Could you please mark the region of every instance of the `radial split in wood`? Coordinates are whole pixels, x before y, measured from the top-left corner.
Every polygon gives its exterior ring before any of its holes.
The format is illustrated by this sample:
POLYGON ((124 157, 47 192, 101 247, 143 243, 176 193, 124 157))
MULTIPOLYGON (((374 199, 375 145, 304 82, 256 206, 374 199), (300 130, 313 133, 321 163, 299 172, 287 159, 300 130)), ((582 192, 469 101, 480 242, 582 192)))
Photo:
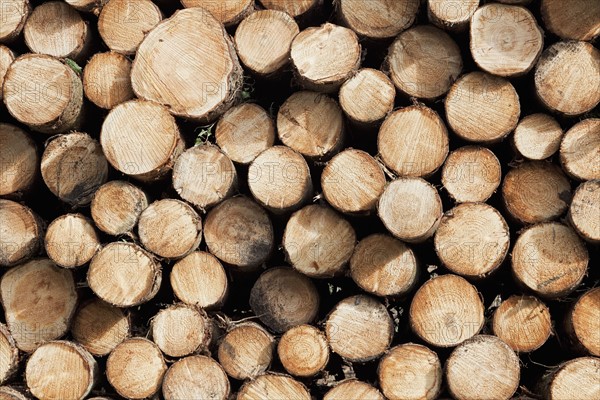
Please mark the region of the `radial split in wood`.
POLYGON ((512 268, 516 281, 543 298, 559 298, 567 295, 577 288, 587 272, 589 257, 585 244, 571 228, 557 222, 548 222, 529 227, 521 233, 514 246, 512 253, 512 268))
POLYGON ((124 56, 115 52, 106 52, 104 53, 96 53, 87 63, 83 71, 83 87, 86 97, 93 103, 99 107, 105 109, 111 109, 120 104, 134 97, 130 79, 131 69, 131 62, 124 56))
POLYGON ((242 269, 254 269, 266 261, 272 252, 274 245, 274 236, 273 227, 269 216, 266 211, 253 201, 245 197, 235 197, 223 202, 209 212, 205 220, 204 233, 207 246, 211 253, 226 263, 242 269))
POLYGON ((91 215, 96 226, 104 232, 114 236, 122 235, 132 231, 137 224, 140 215, 145 208, 148 207, 148 197, 140 188, 128 182, 116 180, 107 183, 99 187, 95 193, 91 203, 91 215))
POLYGON ((451 86, 461 73, 463 67, 463 63, 459 47, 453 39, 445 32, 435 27, 426 25, 421 25, 410 29, 400 34, 389 48, 387 59, 387 68, 394 83, 400 91, 410 97, 429 99, 435 99, 447 93, 451 86))
POLYGON ((274 145, 275 137, 275 128, 273 120, 270 116, 263 108, 256 104, 252 103, 243 103, 229 109, 219 120, 215 129, 215 142, 221 149, 233 162, 245 165, 251 162, 263 151, 274 145))
POLYGON ((542 160, 548 158, 558 151, 563 135, 563 131, 557 120, 547 114, 539 113, 530 115, 522 119, 517 126, 512 137, 512 143, 518 153, 525 158, 533 160, 542 160))
POLYGON ((165 374, 162 386, 162 392, 165 400, 192 399, 196 398, 201 399, 226 400, 229 398, 230 390, 230 383, 222 367, 216 361, 209 357, 199 355, 183 358, 171 365, 165 374))
POLYGON ((442 202, 436 188, 422 178, 399 178, 389 184, 380 198, 378 205, 378 215, 388 231, 400 240, 417 243, 422 242, 433 236, 439 224, 443 214, 442 202))
POLYGON ((549 310, 543 302, 533 296, 515 296, 510 297, 501 303, 494 313, 492 324, 493 332, 516 352, 528 353, 538 349, 546 342, 552 333, 552 325, 551 316, 549 310))
POLYGON ((477 334, 483 326, 484 320, 484 306, 476 288, 463 278, 455 275, 443 275, 432 278, 419 288, 412 300, 409 313, 409 322, 412 329, 420 338, 429 344, 438 347, 454 347, 477 334))
POLYGON ((446 364, 445 373, 449 391, 453 397, 458 399, 469 398, 480 398, 483 393, 486 397, 500 400, 503 399, 507 400, 511 398, 519 386, 520 374, 520 365, 519 358, 509 346, 500 339, 494 336, 484 335, 477 335, 457 347, 451 354, 446 364))
POLYGON ((565 135, 562 140, 560 147, 560 160, 564 170, 568 174, 574 179, 579 180, 589 180, 600 179, 600 163, 598 162, 600 157, 600 118, 590 118, 581 121, 573 126, 565 135))
POLYGON ((393 348, 382 357, 378 367, 378 375, 379 383, 384 395, 390 400, 415 400, 419 399, 430 400, 437 399, 440 393, 443 376, 441 364, 437 354, 425 346, 411 343, 407 343, 393 348))
POLYGON ((159 263, 153 259, 151 255, 136 244, 121 242, 114 242, 107 245, 97 253, 91 261, 87 275, 87 281, 89 286, 100 298, 109 303, 121 307, 129 307, 141 304, 150 300, 155 296, 160 286, 162 277, 161 267, 159 263))
POLYGON ((39 54, 26 54, 17 58, 10 66, 5 76, 3 87, 3 100, 10 114, 20 122, 39 132, 54 134, 76 129, 81 123, 83 99, 83 86, 79 76, 72 68, 63 62, 51 56, 39 54))
POLYGON ((106 374, 108 381, 118 394, 129 399, 144 399, 152 396, 159 391, 167 368, 165 361, 158 347, 152 342, 146 339, 137 337, 126 340, 117 346, 110 354, 106 363, 106 374))
MULTIPOLYGON (((31 188, 37 175, 39 159, 37 151, 36 145, 30 136, 25 131, 18 127, 10 124, 0 123, 0 196, 14 195, 17 196, 31 188)), ((0 76, 0 83, 2 80, 2 76, 0 76)))
POLYGON ((228 375, 235 379, 242 380, 255 377, 267 371, 271 363, 275 346, 275 339, 266 330, 256 323, 248 322, 235 325, 221 340, 217 350, 218 360, 228 375))
POLYGON ((0 282, 0 295, 5 313, 7 324, 19 349, 26 352, 30 352, 43 342, 56 339, 64 335, 67 331, 76 306, 77 298, 73 276, 70 271, 59 268, 49 259, 36 259, 11 269, 4 274, 0 282))
POLYGON ((574 228, 584 240, 593 243, 600 243, 600 180, 586 181, 578 187, 573 197, 568 214, 569 221, 574 228))
POLYGON ((223 0, 216 2, 212 0, 181 0, 181 4, 186 8, 195 7, 201 7, 209 13, 226 27, 231 27, 239 23, 243 19, 254 12, 255 7, 254 0, 223 0))
POLYGON ((280 361, 287 372, 295 376, 304 377, 314 376, 325 368, 329 360, 329 349, 326 337, 319 329, 309 325, 300 325, 289 330, 282 336, 278 344, 277 350, 280 361))
POLYGON ((51 259, 58 265, 65 268, 73 268, 81 266, 88 263, 100 247, 100 240, 91 221, 81 214, 65 214, 54 220, 48 227, 45 237, 44 242, 47 255, 51 259))
POLYGON ((173 115, 203 122, 214 120, 232 106, 239 94, 242 84, 242 71, 232 42, 223 25, 203 9, 197 7, 179 10, 170 18, 160 23, 148 33, 138 48, 132 69, 132 87, 138 97, 164 104, 173 115))

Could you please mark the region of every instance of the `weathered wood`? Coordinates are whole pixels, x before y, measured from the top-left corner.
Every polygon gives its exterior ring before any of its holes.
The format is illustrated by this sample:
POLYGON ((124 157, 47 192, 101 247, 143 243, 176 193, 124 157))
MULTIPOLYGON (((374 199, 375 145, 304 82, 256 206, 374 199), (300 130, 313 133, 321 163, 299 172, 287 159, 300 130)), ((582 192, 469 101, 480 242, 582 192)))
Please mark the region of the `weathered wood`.
POLYGON ((542 0, 540 10, 546 29, 562 38, 567 39, 582 40, 589 41, 600 35, 600 5, 595 0, 578 0, 567 3, 559 0, 542 0))
POLYGON ((381 359, 378 368, 378 374, 379 384, 383 393, 388 400, 418 399, 433 400, 439 397, 443 378, 442 367, 437 354, 425 346, 411 343, 407 343, 390 349, 381 359))
POLYGON ((300 83, 305 89, 328 93, 333 93, 359 69, 361 60, 361 48, 356 35, 352 30, 329 23, 325 24, 319 27, 309 27, 298 34, 292 42, 291 47, 290 57, 300 83))
POLYGON ((534 351, 541 347, 549 338, 553 330, 550 312, 546 305, 534 296, 520 296, 514 295, 503 301, 495 311, 492 321, 492 327, 493 333, 501 339, 516 352, 526 353, 534 351))
POLYGON ((600 75, 598 71, 600 67, 600 51, 589 43, 576 41, 563 41, 556 43, 545 49, 537 64, 534 77, 536 92, 543 104, 552 111, 571 116, 579 115, 591 110, 600 103, 600 75))
POLYGON ((395 1, 377 0, 366 1, 360 0, 340 0, 337 5, 338 15, 345 25, 354 30, 357 34, 370 39, 384 39, 394 37, 414 23, 419 6, 419 0, 399 0, 395 1))
POLYGON ((224 335, 219 344, 217 354, 219 362, 228 375, 235 379, 242 380, 255 378, 259 375, 267 371, 272 361, 275 344, 274 338, 261 326, 255 323, 249 322, 244 322, 236 325, 224 335))
POLYGON ((453 39, 445 32, 435 27, 427 25, 420 25, 401 33, 390 46, 386 62, 391 78, 398 90, 410 97, 429 99, 435 99, 447 93, 451 86, 461 73, 463 67, 463 63, 459 47, 453 39))
POLYGON ((29 208, 16 202, 9 200, 0 199, 0 236, 2 239, 0 245, 0 266, 7 267, 16 265, 28 260, 38 254, 43 242, 43 234, 44 226, 40 218, 29 208))
POLYGON ((144 191, 129 182, 116 180, 108 182, 97 189, 91 203, 91 215, 96 226, 104 232, 114 236, 123 235, 132 232, 138 221, 139 217, 143 210, 148 207, 149 201, 147 196, 144 191))
POLYGON ((131 62, 124 55, 114 52, 106 52, 104 53, 96 53, 87 63, 83 71, 83 88, 85 96, 93 103, 101 108, 110 109, 126 101, 133 99, 134 95, 130 80, 131 68, 131 62))
MULTIPOLYGON (((7 196, 11 195, 18 196, 31 188, 35 180, 38 170, 39 158, 37 152, 37 148, 34 142, 27 132, 16 126, 4 123, 0 123, 0 196, 7 196)), ((1 83, 2 76, 0 76, 1 83)))
POLYGON ((27 361, 25 376, 28 389, 37 399, 44 400, 56 399, 71 400, 77 400, 84 399, 91 391, 98 378, 99 372, 97 363, 93 356, 82 347, 74 343, 62 340, 45 343, 36 349, 27 361))
POLYGON ((512 252, 512 269, 517 282, 542 297, 551 299, 565 296, 574 291, 581 282, 587 272, 589 257, 585 244, 571 228, 557 222, 546 222, 526 228, 517 239, 512 252))
POLYGON ((561 164, 566 173, 574 179, 579 180, 589 180, 600 179, 600 167, 597 161, 600 154, 600 118, 589 118, 581 121, 568 130, 562 140, 560 147, 560 158, 561 164))
POLYGON ((230 383, 223 369, 216 361, 209 357, 198 355, 184 358, 179 360, 170 366, 168 370, 166 371, 162 385, 162 392, 165 400, 191 399, 196 398, 201 399, 228 400, 230 392, 230 383))
POLYGON ((290 62, 290 53, 292 41, 300 31, 298 25, 288 13, 276 10, 261 10, 251 14, 242 21, 235 32, 235 43, 239 58, 243 65, 255 74, 264 77, 273 77, 279 75, 290 62))
POLYGON ((152 342, 144 338, 136 337, 124 341, 117 346, 110 354, 106 363, 106 374, 108 381, 118 394, 129 399, 144 399, 152 396, 158 392, 161 386, 167 367, 164 359, 158 347, 152 342))
POLYGON ((580 236, 585 240, 592 243, 600 243, 600 181, 598 180, 583 182, 576 190, 569 209, 568 217, 571 224, 580 236))
POLYGON ((433 236, 442 218, 443 210, 441 199, 436 188, 422 178, 399 178, 390 183, 386 188, 379 200, 378 207, 378 215, 389 232, 399 239, 407 242, 416 243, 422 242, 433 236))
POLYGON ((79 267, 89 262, 94 255, 100 248, 100 240, 91 221, 81 214, 66 214, 59 217, 49 224, 45 236, 44 243, 47 255, 52 260, 58 265, 65 268, 74 268, 79 267))
POLYGON ((29 400, 29 398, 19 391, 9 386, 0 386, 0 399, 3 400, 29 400))
POLYGON ((99 15, 98 22, 98 30, 103 40, 110 50, 126 55, 131 55, 135 54, 138 47, 143 40, 146 34, 154 28, 162 19, 162 14, 158 6, 149 0, 109 0, 103 7, 99 15))
POLYGON ((478 334, 484 324, 484 306, 476 288, 463 278, 451 274, 434 277, 421 286, 412 299, 409 312, 409 323, 414 333, 430 345, 438 347, 453 347, 478 334))
POLYGON ((232 42, 223 25, 203 9, 196 7, 177 11, 173 16, 159 24, 147 34, 138 49, 133 64, 131 77, 133 89, 138 97, 164 104, 173 115, 202 122, 214 120, 230 108, 238 97, 242 84, 242 71, 232 42), (182 62, 181 55, 185 53, 185 62, 182 62))
POLYGON ((380 296, 403 297, 417 285, 419 273, 417 260, 412 250, 402 242, 388 235, 376 233, 366 237, 357 244, 350 260, 350 276, 359 287, 367 292, 380 296))
POLYGON ((488 335, 477 335, 458 346, 451 354, 446 363, 445 373, 449 391, 454 398, 479 398, 484 392, 486 397, 497 399, 510 399, 518 388, 520 377, 520 367, 519 358, 509 346, 497 337, 488 335))
POLYGON ((278 344, 277 350, 278 356, 285 370, 292 375, 302 377, 310 377, 322 371, 326 366, 329 360, 329 349, 326 337, 320 330, 310 325, 300 325, 290 329, 283 334, 278 344))
POLYGON ((32 352, 43 342, 60 338, 68 331, 71 319, 75 311, 77 299, 74 280, 70 271, 59 268, 50 260, 39 258, 11 269, 3 275, 0 284, 0 295, 6 318, 7 324, 19 349, 26 352, 32 352))
POLYGON ((83 91, 82 83, 76 72, 65 63, 51 56, 40 54, 26 54, 17 58, 10 66, 4 78, 3 91, 3 100, 10 114, 20 122, 27 125, 32 129, 40 132, 52 134, 60 133, 78 128, 82 121, 83 91))

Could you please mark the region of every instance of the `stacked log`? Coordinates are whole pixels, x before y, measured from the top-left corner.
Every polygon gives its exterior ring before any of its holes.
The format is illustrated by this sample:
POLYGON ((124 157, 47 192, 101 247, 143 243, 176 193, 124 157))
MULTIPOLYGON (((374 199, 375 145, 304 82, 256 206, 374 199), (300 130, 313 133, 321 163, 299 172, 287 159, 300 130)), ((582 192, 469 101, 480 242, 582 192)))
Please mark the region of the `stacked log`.
POLYGON ((593 0, 422 0, 68 0, 62 1, 0 0, 0 357, 0 400, 214 399, 221 400, 340 399, 553 399, 600 398, 600 300, 597 245, 600 241, 600 6, 593 0))

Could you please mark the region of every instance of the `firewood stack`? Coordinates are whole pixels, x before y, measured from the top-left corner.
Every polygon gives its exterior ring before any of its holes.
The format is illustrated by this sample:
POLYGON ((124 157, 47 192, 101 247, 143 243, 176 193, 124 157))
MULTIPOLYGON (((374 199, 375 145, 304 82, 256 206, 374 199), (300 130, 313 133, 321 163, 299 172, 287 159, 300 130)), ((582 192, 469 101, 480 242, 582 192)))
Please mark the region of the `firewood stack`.
POLYGON ((472 399, 600 399, 600 1, 591 0, 0 0, 0 399, 82 400, 87 399, 337 400, 472 399))

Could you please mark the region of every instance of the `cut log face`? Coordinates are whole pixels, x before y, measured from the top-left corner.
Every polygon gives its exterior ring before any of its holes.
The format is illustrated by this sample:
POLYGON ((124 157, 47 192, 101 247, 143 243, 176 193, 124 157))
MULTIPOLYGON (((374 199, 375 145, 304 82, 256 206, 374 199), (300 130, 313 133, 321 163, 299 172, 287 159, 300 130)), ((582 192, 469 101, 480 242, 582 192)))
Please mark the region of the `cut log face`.
POLYGON ((478 335, 458 346, 451 354, 446 364, 446 378, 449 391, 454 398, 479 398, 483 393, 487 397, 497 399, 510 399, 518 388, 520 377, 520 369, 519 358, 509 346, 500 339, 494 336, 484 335, 478 335))
POLYGON ((73 268, 81 266, 89 262, 94 255, 100 248, 100 241, 98 236, 91 221, 81 214, 65 214, 54 220, 48 227, 44 242, 47 255, 51 259, 58 265, 65 268, 73 268))
POLYGON ((90 353, 79 345, 66 341, 54 341, 43 344, 37 348, 28 360, 25 372, 27 387, 36 398, 43 400, 55 399, 74 400, 84 399, 90 392, 93 387, 98 376, 98 367, 96 361, 90 353))
POLYGON ((370 126, 378 124, 381 121, 393 110, 395 98, 395 87, 389 78, 381 71, 369 68, 360 69, 360 70, 343 84, 340 89, 339 98, 340 104, 345 114, 351 121, 360 126, 370 126))
POLYGON ((9 43, 15 40, 20 34, 31 12, 31 8, 29 0, 0 0, 0 5, 2 21, 2 25, 0 27, 0 43, 9 43))
POLYGON ((216 2, 209 0, 181 0, 182 5, 187 8, 196 7, 201 7, 210 13, 216 19, 227 27, 233 26, 239 23, 243 19, 254 11, 254 0, 227 0, 216 2))
POLYGON ((431 175, 441 167, 449 153, 449 142, 448 133, 444 123, 435 111, 425 106, 418 105, 402 108, 389 115, 381 126, 378 136, 378 150, 382 160, 388 168, 400 176, 427 177, 431 175))
POLYGON ((251 400, 280 399, 310 400, 311 396, 306 387, 301 383, 288 376, 270 373, 258 376, 257 378, 244 384, 238 393, 237 400, 251 400))
POLYGON ((68 58, 83 61, 92 39, 91 32, 87 24, 76 10, 63 1, 50 1, 42 4, 35 8, 27 20, 23 29, 25 42, 29 49, 34 53, 47 54, 59 58, 68 58))
POLYGON ((436 188, 426 181, 420 178, 399 178, 388 185, 379 200, 378 207, 378 214, 388 231, 401 240, 413 243, 422 242, 433 236, 439 224, 443 214, 442 203, 436 188))
POLYGON ((101 10, 98 20, 98 29, 101 37, 108 47, 113 51, 127 55, 133 55, 144 38, 146 34, 156 26, 162 19, 162 14, 158 6, 149 0, 110 0, 101 10))
POLYGON ((512 268, 517 281, 540 296, 547 298, 557 298, 565 296, 572 292, 579 284, 587 272, 589 257, 585 244, 571 228, 556 222, 549 222, 532 226, 523 231, 515 243, 512 254, 512 268))
POLYGON ((485 143, 493 143, 501 140, 514 130, 518 122, 520 114, 520 106, 518 94, 513 86, 508 80, 482 72, 471 72, 458 79, 451 88, 445 100, 446 115, 451 128, 461 138, 472 142, 485 143))
POLYGON ((209 212, 205 221, 204 233, 207 246, 211 253, 224 262, 240 269, 253 269, 259 266, 267 260, 274 247, 274 235, 272 223, 266 211, 253 201, 245 197, 236 197, 223 202, 209 212))
POLYGON ((326 159, 342 147, 344 135, 342 112, 337 102, 327 96, 314 92, 302 91, 295 93, 288 98, 280 108, 277 117, 277 129, 279 137, 283 144, 297 151, 310 159, 326 159))
POLYGON ((143 246, 148 250, 161 257, 168 258, 181 258, 192 252, 199 246, 202 236, 202 223, 201 218, 191 206, 181 201, 173 199, 162 199, 151 204, 141 213, 138 224, 138 235, 143 246))
POLYGON ((553 400, 576 398, 587 398, 591 399, 600 397, 600 378, 598 375, 598 369, 600 369, 600 359, 593 357, 582 357, 568 361, 557 370, 549 376, 547 388, 546 386, 545 391, 546 398, 553 400))
POLYGON ((432 346, 441 347, 454 347, 479 333, 484 324, 484 306, 476 288, 463 278, 455 275, 443 275, 431 279, 421 286, 412 299, 409 314, 409 322, 412 329, 420 338, 432 346))
POLYGON ((595 0, 586 0, 568 3, 558 0, 543 0, 541 3, 541 13, 546 29, 564 39, 584 40, 589 41, 600 35, 600 6, 595 0))
POLYGON ((286 258, 295 269, 308 276, 315 278, 326 278, 341 274, 350 258, 354 249, 356 238, 355 232, 351 224, 334 211, 328 207, 319 205, 309 205, 293 214, 287 223, 283 238, 283 247, 286 258))
POLYGON ((112 166, 119 171, 142 181, 152 181, 160 178, 169 172, 178 156, 183 152, 185 145, 174 118, 170 115, 167 108, 153 102, 137 100, 133 100, 121 104, 112 109, 104 121, 101 132, 100 140, 105 156, 112 166))
POLYGON ((110 181, 100 187, 95 193, 91 203, 91 215, 96 226, 104 232, 114 236, 122 235, 132 231, 137 224, 140 215, 145 208, 148 207, 148 197, 140 188, 126 181, 110 181))
POLYGON ((339 87, 357 71, 360 66, 361 58, 361 48, 356 35, 352 30, 329 23, 327 23, 319 27, 309 27, 298 34, 292 42, 290 57, 300 82, 306 89, 329 93, 335 92, 339 87))
POLYGON ((387 62, 391 79, 400 91, 410 97, 429 99, 435 99, 447 93, 451 86, 461 73, 463 65, 460 49, 454 40, 445 32, 435 27, 426 25, 419 25, 400 34, 389 48, 387 62))
POLYGON ((409 293, 417 284, 418 274, 418 264, 415 256, 411 249, 402 242, 390 236, 382 234, 374 234, 365 238, 358 243, 350 260, 350 274, 355 283, 364 290, 381 297, 390 296, 403 296, 409 293))
POLYGON ((383 354, 390 346, 394 332, 393 322, 385 306, 373 298, 365 295, 356 295, 343 300, 335 306, 327 318, 325 328, 329 344, 333 352, 352 362, 364 362, 372 360, 383 354))
POLYGON ((173 170, 173 187, 182 198, 202 210, 215 205, 233 194, 237 186, 237 173, 232 161, 217 147, 210 144, 195 146, 182 153, 175 163, 173 170))
POLYGON ((79 132, 74 132, 53 138, 47 145, 41 158, 41 175, 46 185, 54 195, 63 201, 76 206, 89 204, 94 194, 99 187, 106 182, 108 174, 108 163, 98 142, 85 133, 79 132))
POLYGON ((131 71, 131 63, 124 55, 114 52, 107 52, 103 53, 96 53, 87 63, 83 71, 83 87, 85 95, 89 100, 100 108, 110 109, 135 97, 131 85, 130 77, 131 71))
POLYGON ((442 366, 436 353, 425 346, 411 343, 407 343, 393 348, 383 356, 379 364, 378 371, 379 384, 386 398, 390 400, 422 399, 433 400, 439 397, 443 377, 442 366))
POLYGON ((490 150, 484 147, 476 146, 464 146, 450 153, 444 164, 442 171, 442 183, 447 192, 457 203, 474 202, 484 202, 488 200, 498 188, 502 179, 500 162, 494 153, 490 150))
POLYGON ((106 374, 109 382, 119 395, 131 399, 144 399, 152 396, 159 391, 165 373, 167 369, 164 359, 158 347, 152 342, 146 339, 137 337, 125 340, 113 350, 107 360, 106 367, 106 374))
POLYGON ((543 33, 532 13, 524 7, 494 3, 485 5, 477 10, 472 17, 470 25, 470 49, 474 60, 481 69, 492 74, 507 77, 524 75, 532 69, 541 54, 543 47, 543 33))
POLYGON ((280 339, 277 350, 280 361, 287 372, 295 376, 304 377, 314 376, 325 368, 329 360, 329 350, 326 336, 318 329, 309 325, 300 325, 290 329, 280 339))
POLYGON ((545 304, 534 296, 512 296, 501 303, 494 313, 492 324, 493 332, 516 352, 528 353, 538 349, 547 341, 552 332, 552 325, 551 316, 549 311, 545 304))
POLYGON ((355 149, 348 149, 335 156, 323 170, 321 177, 321 184, 324 196, 328 203, 341 212, 349 214, 368 214, 376 209, 377 202, 382 194, 386 183, 385 175, 382 168, 375 159, 366 152, 355 149))
POLYGON ((585 182, 579 186, 575 192, 573 199, 571 203, 568 216, 571 224, 583 239, 591 243, 600 243, 600 180, 585 182))
POLYGON ((59 268, 48 259, 36 259, 11 269, 4 274, 0 283, 0 294, 6 317, 7 324, 19 349, 26 352, 31 352, 41 343, 59 338, 67 332, 76 306, 77 298, 73 277, 70 271, 59 268))
POLYGON ((566 322, 567 331, 578 349, 597 357, 600 357, 600 288, 594 288, 582 295, 575 303, 567 317, 566 322))
POLYGON ((253 103, 243 103, 230 109, 219 119, 215 129, 215 139, 216 143, 221 149, 233 162, 244 165, 251 163, 261 152, 273 146, 275 139, 275 129, 274 122, 266 111, 261 107, 253 103))
POLYGON ((465 203, 457 206, 445 214, 435 234, 434 241, 435 250, 441 262, 452 272, 465 277, 476 279, 485 278, 499 267, 507 255, 510 243, 509 227, 500 213, 494 208, 484 203, 465 203))
POLYGON ((175 295, 184 303, 207 309, 212 309, 217 308, 224 302, 228 292, 228 280, 224 269, 219 260, 210 253, 197 251, 190 254, 176 263, 171 270, 170 279, 171 286, 175 295))
POLYGON ((600 51, 588 42, 568 41, 554 43, 544 51, 535 69, 535 85, 538 96, 546 107, 553 111, 570 116, 580 115, 591 110, 600 103, 600 55, 600 51))
POLYGON ((558 151, 563 135, 563 131, 557 120, 546 114, 539 113, 530 115, 522 119, 517 126, 512 137, 512 142, 515 148, 520 155, 528 159, 535 160, 542 160, 548 158, 558 151))
POLYGON ((66 3, 77 10, 83 12, 89 12, 98 15, 102 7, 110 0, 65 0, 66 3))
POLYGON ((502 191, 503 202, 507 210, 512 217, 523 224, 531 224, 555 219, 566 211, 571 197, 571 188, 568 180, 560 168, 555 165, 539 161, 524 162, 508 172, 503 182, 502 191))
POLYGON ((480 0, 465 0, 457 3, 455 0, 427 0, 427 8, 428 18, 431 23, 443 29, 451 31, 463 31, 468 27, 471 18, 479 6, 480 0))
POLYGON ((119 307, 130 307, 144 303, 153 298, 160 287, 162 275, 160 264, 152 258, 152 256, 136 244, 121 242, 114 242, 107 245, 97 253, 91 261, 87 276, 88 285, 100 298, 109 303, 119 307))
POLYGON ((590 118, 582 121, 573 126, 565 135, 560 146, 560 158, 564 171, 574 179, 579 180, 589 180, 600 179, 600 166, 598 162, 598 157, 600 153, 600 118, 590 118))
POLYGON ((25 395, 18 391, 8 386, 1 386, 0 389, 0 400, 30 400, 25 395))
POLYGON ((365 400, 384 400, 383 395, 374 387, 364 382, 354 379, 348 379, 341 382, 326 393, 323 399, 326 400, 345 400, 355 398, 365 400))
POLYGON ((211 340, 211 323, 205 313, 192 306, 180 304, 174 305, 160 311, 152 320, 151 325, 152 339, 167 356, 174 357, 183 357, 201 351, 206 350, 211 340))
POLYGON ((235 379, 244 380, 249 378, 253 379, 266 371, 269 367, 272 361, 275 344, 275 340, 266 330, 256 323, 243 323, 235 326, 223 337, 218 347, 218 360, 228 375, 235 379))
MULTIPOLYGON (((10 124, 0 123, 0 196, 4 196, 14 194, 18 194, 27 190, 32 187, 38 170, 39 159, 35 143, 25 131, 18 127, 10 124)), ((0 76, 0 83, 3 77, 0 76)))
POLYGON ((295 18, 303 16, 313 10, 321 4, 321 0, 258 0, 265 8, 277 10, 285 12, 295 18))
POLYGON ((43 226, 41 221, 37 215, 29 208, 13 201, 0 199, 0 236, 2 240, 0 247, 0 266, 5 267, 13 266, 28 260, 38 253, 42 244, 43 236, 43 226))
POLYGON ((8 69, 10 65, 15 59, 15 55, 13 51, 4 45, 0 45, 0 100, 2 100, 2 88, 5 76, 8 69))
POLYGON ((26 54, 17 58, 10 66, 6 73, 3 88, 3 99, 6 106, 11 115, 20 122, 39 132, 54 134, 76 129, 80 125, 83 100, 83 88, 81 80, 71 67, 51 56, 39 54, 26 54))
POLYGON ((241 62, 251 71, 260 76, 267 77, 278 75, 289 62, 290 52, 292 41, 300 31, 298 25, 290 15, 285 12, 276 10, 261 10, 253 13, 244 19, 236 29, 235 38, 235 45, 241 62))
POLYGON ((320 301, 317 289, 309 278, 290 268, 284 267, 277 267, 269 269, 262 273, 252 288, 250 295, 249 304, 254 312, 264 324, 274 332, 283 333, 296 326, 312 322, 317 315, 320 301))
POLYGON ((397 1, 375 0, 370 1, 356 0, 340 0, 338 7, 338 13, 346 25, 360 35, 372 39, 382 39, 394 37, 402 31, 412 25, 415 20, 419 5, 419 0, 401 0, 397 1))
POLYGON ((165 374, 162 386, 162 392, 165 400, 192 399, 196 398, 201 399, 228 400, 230 392, 230 383, 222 367, 210 357, 202 356, 191 356, 180 360, 171 365, 165 374))
MULTIPOLYGON (((20 358, 18 349, 15 341, 6 325, 0 323, 0 384, 2 384, 12 377, 18 370, 20 358)), ((2 394, 0 389, 0 400, 2 400, 2 394)))
POLYGON ((296 210, 311 199, 313 193, 313 189, 309 167, 303 156, 297 152, 286 146, 274 146, 259 154, 249 167, 248 174, 248 185, 252 194, 259 203, 274 213, 281 214, 296 210))
POLYGON ((185 118, 205 122, 215 119, 229 109, 237 97, 242 84, 242 71, 233 44, 222 24, 203 9, 196 7, 177 11, 172 17, 162 22, 149 32, 139 46, 132 69, 132 87, 138 97, 164 104, 172 114, 185 118), (182 62, 181 55, 185 53, 185 62, 182 62))
POLYGON ((115 347, 129 336, 131 331, 131 325, 128 316, 120 309, 107 303, 98 299, 94 299, 80 306, 74 317, 71 327, 71 332, 75 341, 82 345, 85 349, 94 355, 99 356, 107 356, 115 347))

